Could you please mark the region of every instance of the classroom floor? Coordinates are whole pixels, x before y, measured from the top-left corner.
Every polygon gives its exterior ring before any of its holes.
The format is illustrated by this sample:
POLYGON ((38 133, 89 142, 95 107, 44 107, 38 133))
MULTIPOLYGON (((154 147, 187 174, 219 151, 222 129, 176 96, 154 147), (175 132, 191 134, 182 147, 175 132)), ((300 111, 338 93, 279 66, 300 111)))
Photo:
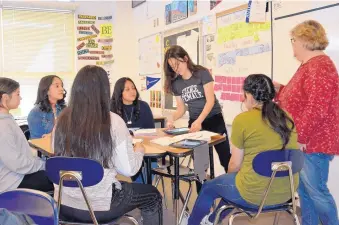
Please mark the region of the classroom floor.
MULTIPOLYGON (((165 187, 168 207, 167 211, 164 207, 164 225, 174 225, 174 217, 171 190, 171 186, 169 178, 165 178, 165 187)), ((239 217, 234 220, 233 224, 236 225, 272 225, 274 220, 274 214, 265 214, 267 215, 262 215, 255 221, 250 222, 246 217, 239 217)), ((281 213, 279 220, 279 225, 294 225, 294 223, 291 216, 286 213, 281 213)), ((192 194, 190 201, 188 205, 189 209, 191 210, 197 197, 197 194, 194 185, 193 189, 192 194)), ((181 181, 180 185, 180 189, 183 193, 185 195, 188 189, 187 183, 181 181)), ((133 212, 133 216, 140 218, 140 213, 137 211, 133 212)), ((119 180, 131 181, 129 180, 131 179, 119 176, 119 180)), ((227 225, 228 221, 227 218, 223 221, 222 225, 227 225)), ((162 187, 159 183, 158 188, 161 194, 162 192, 162 187)), ((121 220, 121 225, 130 224, 121 220)), ((182 204, 179 208, 181 209, 182 204)))

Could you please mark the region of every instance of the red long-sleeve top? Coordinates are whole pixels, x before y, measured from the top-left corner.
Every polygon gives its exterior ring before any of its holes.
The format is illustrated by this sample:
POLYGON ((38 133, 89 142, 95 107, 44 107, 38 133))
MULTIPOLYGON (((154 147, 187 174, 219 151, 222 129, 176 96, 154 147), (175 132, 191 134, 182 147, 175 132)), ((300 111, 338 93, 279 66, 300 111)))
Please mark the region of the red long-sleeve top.
POLYGON ((327 55, 323 55, 314 57, 301 66, 286 86, 281 87, 276 98, 281 107, 291 114, 295 123, 298 135, 298 142, 306 145, 306 153, 312 153, 339 154, 339 82, 338 73, 332 60, 327 55))

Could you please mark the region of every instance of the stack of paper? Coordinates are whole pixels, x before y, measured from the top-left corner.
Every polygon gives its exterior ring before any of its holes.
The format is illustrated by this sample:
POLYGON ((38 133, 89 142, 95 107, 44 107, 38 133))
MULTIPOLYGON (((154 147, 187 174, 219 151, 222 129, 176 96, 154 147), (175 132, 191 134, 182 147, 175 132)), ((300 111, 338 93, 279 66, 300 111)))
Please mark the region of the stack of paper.
POLYGON ((141 129, 134 131, 134 135, 136 136, 140 135, 138 136, 152 136, 157 135, 157 133, 156 129, 141 129))
POLYGON ((180 141, 184 139, 188 139, 199 140, 210 141, 212 136, 215 136, 219 134, 213 132, 207 131, 200 131, 198 132, 185 134, 172 137, 163 137, 151 140, 152 143, 158 144, 162 146, 168 146, 173 143, 180 141))

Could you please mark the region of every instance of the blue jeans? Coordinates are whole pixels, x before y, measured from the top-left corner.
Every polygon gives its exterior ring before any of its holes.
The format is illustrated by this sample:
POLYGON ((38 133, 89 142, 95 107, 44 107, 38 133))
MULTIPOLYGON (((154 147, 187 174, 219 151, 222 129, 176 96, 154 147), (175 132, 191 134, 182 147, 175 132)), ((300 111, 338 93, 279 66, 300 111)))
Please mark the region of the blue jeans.
MULTIPOLYGON (((146 172, 145 167, 141 167, 140 171, 137 174, 132 177, 132 181, 135 183, 144 183, 144 180, 146 183, 146 172)), ((157 161, 152 161, 151 166, 152 170, 153 169, 158 167, 158 165, 157 161)), ((154 178, 154 175, 152 175, 152 182, 154 178)))
MULTIPOLYGON (((197 199, 194 206, 191 214, 189 218, 188 225, 195 225, 200 224, 201 220, 208 214, 210 213, 210 209, 214 201, 219 198, 223 199, 219 204, 216 210, 212 214, 209 218, 209 222, 213 222, 215 218, 215 213, 221 206, 225 205, 227 201, 231 201, 237 204, 241 205, 245 207, 257 208, 258 206, 249 203, 244 200, 241 196, 236 186, 235 182, 235 178, 237 173, 232 173, 230 174, 225 174, 204 183, 197 199)), ((221 216, 220 220, 226 217, 232 210, 225 210, 221 216)), ((273 205, 269 207, 274 207, 273 205)))
POLYGON ((308 154, 304 153, 305 159, 304 166, 300 174, 300 183, 298 192, 299 192, 303 225, 318 225, 319 219, 323 225, 338 225, 338 215, 335 201, 329 191, 327 185, 329 170, 329 163, 333 158, 335 156, 324 154, 318 153, 308 154))

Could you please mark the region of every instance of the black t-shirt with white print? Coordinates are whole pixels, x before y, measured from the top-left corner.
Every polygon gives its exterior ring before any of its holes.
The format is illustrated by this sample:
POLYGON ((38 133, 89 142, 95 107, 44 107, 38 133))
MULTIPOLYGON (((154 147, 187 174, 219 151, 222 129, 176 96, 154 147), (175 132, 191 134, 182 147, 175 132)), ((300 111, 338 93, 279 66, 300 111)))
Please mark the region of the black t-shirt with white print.
MULTIPOLYGON (((185 104, 187 104, 190 118, 194 120, 198 118, 202 111, 206 103, 206 99, 203 86, 208 83, 214 81, 210 73, 206 70, 200 70, 195 72, 188 80, 184 80, 180 74, 172 83, 172 91, 175 96, 181 96, 181 97, 185 104)), ((221 113, 221 109, 220 105, 218 101, 215 96, 215 103, 211 111, 207 117, 208 118, 221 113)))

